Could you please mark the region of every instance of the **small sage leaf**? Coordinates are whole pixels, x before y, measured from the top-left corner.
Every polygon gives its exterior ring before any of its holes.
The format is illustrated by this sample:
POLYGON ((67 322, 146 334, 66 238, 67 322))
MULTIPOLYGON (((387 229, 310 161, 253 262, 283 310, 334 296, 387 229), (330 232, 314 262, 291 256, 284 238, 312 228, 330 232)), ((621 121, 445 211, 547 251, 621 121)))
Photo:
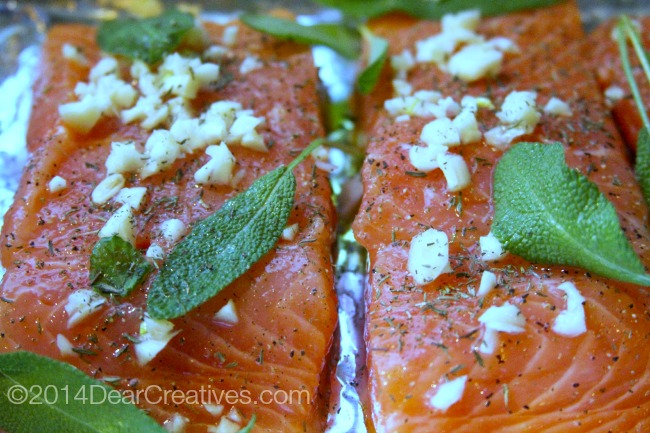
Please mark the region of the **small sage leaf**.
POLYGON ((138 250, 132 245, 118 236, 113 236, 100 239, 94 247, 90 259, 90 277, 92 287, 102 293, 125 296, 141 283, 151 271, 152 267, 138 250))
POLYGON ((101 49, 108 53, 122 55, 134 59, 138 59, 150 64, 154 64, 162 59, 164 55, 171 52, 180 44, 184 37, 194 26, 194 20, 193 15, 173 9, 165 12, 161 16, 144 19, 124 18, 104 22, 99 27, 97 35, 97 42, 101 49))

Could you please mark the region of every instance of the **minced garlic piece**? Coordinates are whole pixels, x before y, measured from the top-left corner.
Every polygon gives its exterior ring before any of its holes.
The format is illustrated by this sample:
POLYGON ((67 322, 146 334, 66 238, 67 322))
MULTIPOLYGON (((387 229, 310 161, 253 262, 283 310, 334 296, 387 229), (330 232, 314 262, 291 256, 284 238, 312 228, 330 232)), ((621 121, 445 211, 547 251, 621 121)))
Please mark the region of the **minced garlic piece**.
POLYGON ((587 331, 584 305, 585 299, 580 293, 572 282, 565 282, 556 287, 560 290, 564 291, 566 295, 566 309, 562 310, 556 318, 551 329, 556 333, 568 337, 575 337, 582 334, 587 331))
POLYGON ((195 181, 200 184, 211 185, 226 185, 230 183, 233 177, 233 170, 236 161, 226 144, 222 142, 218 145, 209 146, 206 150, 206 154, 212 158, 195 173, 194 176, 195 181))
POLYGON ((93 290, 87 289, 80 289, 70 294, 67 302, 64 308, 69 318, 68 317, 67 327, 70 328, 79 323, 89 316, 98 311, 101 306, 105 304, 106 299, 93 290))
POLYGON ((95 187, 91 195, 93 203, 98 204, 103 204, 107 202, 118 193, 124 187, 125 179, 120 173, 115 173, 109 175, 95 187))
POLYGON ((48 188, 51 193, 54 193, 59 192, 63 190, 67 187, 67 180, 62 177, 57 175, 52 178, 48 184, 48 188))
POLYGON ((135 352, 140 365, 145 365, 150 361, 157 356, 159 352, 163 350, 172 338, 181 331, 173 331, 174 325, 172 322, 165 320, 158 320, 150 318, 146 312, 140 326, 140 333, 139 340, 135 345, 135 352))
POLYGON ((525 331, 525 318, 517 306, 507 302, 501 306, 491 306, 478 318, 479 322, 485 325, 485 333, 479 348, 479 352, 489 354, 494 353, 498 340, 498 332, 503 332, 513 334, 521 333, 525 331))
POLYGON ((132 208, 127 204, 125 204, 110 217, 98 234, 99 238, 110 237, 116 235, 135 246, 134 218, 132 208))
POLYGON ((417 285, 422 285, 432 282, 441 274, 448 271, 449 265, 449 242, 446 233, 435 229, 429 229, 424 232, 417 235, 412 239, 410 244, 407 269, 410 275, 417 285))
POLYGON ((501 243, 492 232, 485 236, 481 236, 479 240, 481 252, 481 259, 485 261, 490 261, 497 260, 501 258, 506 254, 501 243))
POLYGON ((444 383, 438 385, 437 390, 429 402, 430 406, 441 411, 445 412, 454 404, 461 400, 464 393, 465 388, 468 376, 464 375, 444 383))
POLYGON ((236 307, 234 302, 231 298, 214 316, 214 320, 230 324, 237 324, 239 320, 236 307))

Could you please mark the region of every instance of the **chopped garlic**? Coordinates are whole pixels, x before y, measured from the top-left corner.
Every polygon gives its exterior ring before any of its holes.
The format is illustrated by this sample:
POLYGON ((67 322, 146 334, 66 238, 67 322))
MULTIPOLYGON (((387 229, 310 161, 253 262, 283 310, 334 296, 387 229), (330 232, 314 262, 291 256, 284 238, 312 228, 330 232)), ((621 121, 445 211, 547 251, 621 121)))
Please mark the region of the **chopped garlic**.
POLYGON ((411 146, 409 150, 409 159, 411 164, 418 170, 424 172, 428 172, 440 167, 438 160, 438 155, 446 153, 448 149, 446 146, 431 145, 426 147, 418 146, 411 146))
POLYGON ((150 318, 146 312, 140 326, 140 335, 139 340, 135 345, 135 352, 140 365, 145 365, 153 359, 169 342, 179 331, 173 332, 174 324, 166 320, 158 320, 150 318))
POLYGON ((553 114, 551 115, 570 117, 572 114, 570 107, 567 103, 556 97, 551 97, 547 104, 543 107, 543 111, 548 114, 553 114))
POLYGON ((604 93, 608 103, 611 104, 617 102, 625 97, 625 91, 619 86, 614 85, 607 88, 604 93))
POLYGON ((214 316, 214 320, 225 323, 230 324, 237 324, 239 320, 236 307, 234 302, 231 298, 214 316))
POLYGON ((511 128, 503 126, 497 126, 485 132, 484 136, 487 144, 498 149, 505 149, 516 138, 525 134, 526 134, 526 129, 517 127, 511 128))
POLYGON ((498 332, 503 332, 513 334, 525 332, 525 318, 518 307, 507 302, 501 306, 491 306, 478 318, 479 322, 485 324, 485 332, 483 340, 480 344, 479 351, 487 354, 494 353, 498 339, 498 332))
POLYGON ((89 316, 98 311, 101 306, 105 304, 106 299, 94 291, 89 289, 80 289, 70 294, 67 302, 64 308, 69 318, 66 327, 71 328, 89 316))
POLYGON ((443 232, 435 229, 429 229, 415 236, 411 241, 408 260, 408 271, 414 281, 418 285, 423 285, 434 281, 438 276, 446 271, 449 265, 449 243, 447 235, 443 232))
POLYGON ((168 242, 172 244, 176 242, 185 234, 186 230, 186 226, 181 220, 177 219, 169 219, 160 224, 160 229, 161 233, 164 239, 168 242))
POLYGON ((481 258, 485 261, 490 261, 497 260, 501 258, 506 254, 501 243, 492 232, 485 236, 481 236, 479 240, 481 252, 481 258))
POLYGON ((220 416, 222 415, 224 410, 224 406, 219 404, 214 404, 204 403, 204 407, 208 413, 209 413, 213 416, 220 416))
MULTIPOLYGON (((237 116, 237 117, 230 128, 227 143, 231 143, 242 142, 245 135, 255 131, 256 127, 264 122, 263 118, 245 114, 242 114, 237 116)), ((264 146, 263 149, 255 149, 258 150, 267 150, 264 146)))
POLYGON ((565 292, 567 301, 566 302, 567 306, 565 310, 562 310, 556 318, 551 329, 556 333, 568 337, 575 337, 587 332, 584 306, 585 298, 582 296, 573 283, 569 282, 564 282, 556 288, 565 292))
POLYGON ((484 296, 497 286, 497 276, 493 273, 489 271, 485 270, 482 274, 478 291, 476 294, 479 298, 484 296))
POLYGON ((487 41, 486 44, 504 53, 508 53, 515 54, 519 53, 520 51, 516 44, 510 39, 503 37, 496 37, 487 41))
POLYGON ((79 65, 84 66, 88 64, 88 60, 80 48, 69 43, 65 43, 62 47, 62 52, 63 58, 79 65))
POLYGON ((67 180, 62 177, 57 175, 52 178, 48 184, 48 188, 51 193, 54 193, 59 192, 63 190, 67 187, 67 180))
POLYGON ((132 208, 127 204, 125 204, 110 217, 98 234, 99 238, 110 237, 116 235, 133 245, 135 244, 134 219, 132 208))
POLYGON ((62 334, 57 334, 56 341, 57 347, 60 351, 61 355, 66 356, 72 356, 76 354, 73 350, 74 347, 70 341, 62 334))
POLYGON ((394 79, 392 82, 394 93, 398 96, 407 96, 411 94, 413 90, 413 86, 408 82, 404 80, 398 79, 394 79))
POLYGON ((443 31, 450 31, 461 28, 472 31, 476 31, 480 20, 481 14, 479 9, 472 9, 459 12, 455 14, 451 13, 443 15, 441 22, 443 31))
POLYGON ((246 74, 254 70, 260 69, 264 66, 260 59, 255 56, 249 55, 244 59, 240 65, 239 70, 240 74, 246 74))
POLYGON ((286 227, 283 231, 281 237, 283 240, 292 241, 294 240, 296 236, 299 231, 299 223, 295 223, 291 225, 286 227))
POLYGON ((109 174, 116 173, 131 173, 136 172, 142 168, 144 164, 143 155, 137 150, 134 142, 111 142, 111 152, 106 160, 105 165, 109 174))
POLYGON ((471 182, 471 177, 466 163, 462 156, 450 153, 442 153, 437 155, 437 162, 442 170, 447 182, 447 187, 448 191, 453 192, 459 191, 467 187, 471 182))
POLYGON ((473 82, 486 77, 495 75, 499 73, 501 69, 503 60, 503 53, 488 44, 474 44, 466 46, 449 58, 448 67, 449 73, 457 77, 466 82, 473 82))
POLYGON ((151 135, 145 144, 145 153, 148 159, 140 171, 140 174, 143 179, 158 173, 171 166, 181 155, 181 150, 180 146, 174 139, 169 131, 161 130, 156 130, 151 135))
POLYGON ((89 76, 90 82, 97 82, 102 77, 107 75, 111 75, 115 74, 119 72, 119 65, 116 59, 112 57, 103 57, 91 70, 89 76))
POLYGON ((72 102, 60 105, 58 109, 60 117, 65 124, 80 133, 84 134, 90 131, 97 122, 101 116, 102 110, 91 98, 86 98, 80 101, 72 102))
POLYGON ((129 188, 122 188, 119 192, 114 199, 117 203, 127 204, 135 210, 139 210, 142 204, 142 202, 147 191, 146 187, 133 187, 129 188))
POLYGON ((463 144, 467 144, 476 142, 480 140, 482 135, 479 129, 475 114, 475 110, 467 109, 463 108, 459 114, 452 120, 452 127, 458 131, 460 138, 460 142, 463 144))
POLYGON ((222 142, 221 144, 209 146, 206 150, 206 154, 212 158, 195 173, 194 176, 195 181, 200 184, 213 185, 225 185, 230 183, 233 176, 232 172, 236 162, 234 157, 226 144, 222 142))
POLYGON ((94 204, 103 204, 107 202, 118 193, 124 187, 125 179, 120 173, 115 173, 109 175, 96 186, 92 192, 91 197, 94 204))
POLYGON ((169 115, 169 107, 163 103, 159 96, 154 94, 148 96, 140 97, 136 103, 132 108, 122 111, 120 115, 123 122, 128 124, 137 121, 141 121, 141 125, 144 129, 151 130, 165 121, 169 115))
POLYGON ((149 258, 156 260, 160 260, 164 259, 165 255, 164 250, 159 245, 155 244, 151 244, 147 250, 145 255, 149 258))
POLYGON ((536 107, 536 100, 537 94, 533 91, 512 91, 506 97, 502 105, 500 111, 495 114, 504 125, 508 126, 524 128, 527 133, 531 133, 539 121, 541 116, 536 107))
POLYGON ((434 408, 444 412, 448 410, 449 407, 461 400, 464 393, 465 388, 468 376, 464 375, 442 384, 438 386, 436 393, 429 401, 430 405, 434 408))
POLYGON ((429 146, 443 146, 450 147, 460 144, 460 136, 457 129, 453 125, 451 120, 445 117, 434 120, 426 124, 421 132, 420 139, 429 146))
POLYGON ((171 433, 180 433, 184 432, 186 426, 189 421, 188 418, 176 413, 170 419, 166 420, 163 424, 164 429, 171 433))
POLYGON ((208 433, 238 433, 241 429, 241 425, 232 421, 225 417, 222 417, 218 425, 216 426, 212 426, 208 427, 208 433))
POLYGON ((224 29, 222 37, 222 41, 223 45, 228 46, 232 46, 236 44, 237 37, 238 31, 239 30, 237 26, 231 25, 233 26, 228 26, 224 29))
POLYGON ((397 72, 397 77, 403 79, 402 82, 406 78, 407 72, 415 66, 415 60, 410 50, 406 49, 399 54, 391 56, 390 61, 391 66, 393 70, 397 72))

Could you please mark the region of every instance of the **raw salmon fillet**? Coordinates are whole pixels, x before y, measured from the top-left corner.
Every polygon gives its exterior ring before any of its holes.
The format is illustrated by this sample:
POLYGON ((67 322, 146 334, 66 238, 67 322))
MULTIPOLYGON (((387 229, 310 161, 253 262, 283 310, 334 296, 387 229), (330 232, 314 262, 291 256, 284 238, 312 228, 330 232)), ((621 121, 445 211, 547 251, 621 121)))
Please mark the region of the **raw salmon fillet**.
MULTIPOLYGON (((171 425, 182 416, 188 419, 184 432, 204 432, 235 408, 241 416, 240 427, 257 414, 254 432, 321 432, 325 426, 327 388, 320 383, 327 374, 327 358, 337 320, 331 254, 335 221, 327 178, 309 159, 296 168, 297 196, 288 224, 299 224, 294 240, 282 240, 246 273, 212 299, 173 322, 177 334, 153 360, 141 367, 133 351, 145 310, 147 292, 157 271, 127 297, 111 299, 83 321, 70 327, 65 306, 71 293, 89 287, 89 255, 98 239, 97 232, 120 205, 113 201, 95 206, 90 199, 94 186, 104 179, 111 142, 131 140, 141 147, 151 133, 136 124, 125 125, 115 117, 103 117, 88 134, 80 134, 63 126, 58 114, 58 105, 75 100, 72 91, 77 82, 88 80, 89 67, 73 63, 61 55, 64 42, 79 47, 92 66, 101 58, 93 29, 79 24, 52 27, 45 44, 37 82, 28 144, 31 155, 14 202, 6 218, 2 234, 2 265, 7 269, 0 291, 0 352, 27 350, 68 362, 98 379, 107 379, 120 390, 157 389, 150 402, 141 400, 139 404, 161 423, 171 425), (181 404, 162 399, 164 390, 198 390, 202 388, 239 393, 235 402, 217 401, 213 398, 181 404), (213 317, 230 300, 234 300, 239 320, 231 325, 213 317), (67 188, 54 194, 47 185, 56 174, 67 180, 67 188), (71 355, 63 355, 56 344, 61 335, 77 350, 71 355), (203 404, 211 403, 212 414, 203 404)), ((263 36, 238 24, 236 43, 221 60, 220 80, 198 94, 193 107, 198 113, 219 99, 235 101, 267 120, 257 128, 270 149, 263 153, 239 146, 229 146, 237 161, 234 171, 242 176, 236 186, 197 186, 193 174, 210 159, 201 151, 177 160, 171 168, 143 180, 136 174, 127 179, 128 186, 146 186, 148 191, 140 211, 135 212, 136 246, 144 252, 151 243, 160 241, 160 223, 173 217, 188 225, 207 216, 262 175, 292 160, 311 140, 324 135, 317 94, 317 75, 309 49, 263 36), (251 54, 262 66, 242 72, 239 65, 251 54)), ((205 23, 211 42, 221 43, 224 27, 205 23)))
MULTIPOLYGON (((369 381, 368 422, 376 432, 650 432, 650 354, 647 349, 650 329, 647 288, 601 278, 576 268, 531 263, 511 254, 495 261, 483 261, 478 239, 489 234, 493 214, 492 183, 494 168, 504 151, 487 145, 485 139, 449 149, 462 157, 470 170, 471 184, 459 192, 449 192, 441 169, 418 174, 409 160, 408 145, 420 145, 420 132, 433 117, 412 117, 398 121, 385 110, 383 102, 392 97, 392 71, 387 67, 376 92, 361 101, 363 130, 367 140, 367 156, 362 170, 364 197, 354 225, 356 239, 368 250, 370 259, 369 280, 366 292, 366 338, 369 381), (416 285, 407 267, 411 239, 430 228, 445 232, 449 240, 450 271, 425 285, 416 285), (526 320, 520 333, 500 332, 494 353, 484 354, 480 349, 486 330, 478 319, 492 306, 500 306, 513 304, 526 320), (555 320, 568 304, 559 284, 572 282, 585 299, 586 332, 571 338, 553 331, 555 320), (439 391, 456 380, 465 381, 463 390, 446 410, 437 401, 439 391), (498 285, 483 297, 475 296, 483 271, 496 273, 498 285)), ((541 118, 534 130, 513 140, 563 143, 567 164, 585 174, 616 207, 623 228, 646 266, 650 265, 648 212, 626 156, 625 148, 582 52, 573 42, 583 37, 577 8, 572 2, 550 8, 524 12, 505 17, 481 19, 476 32, 486 37, 505 36, 519 46, 519 54, 505 54, 502 70, 494 77, 468 83, 455 79, 432 64, 417 63, 408 73, 407 80, 416 90, 436 90, 458 102, 466 95, 489 97, 496 109, 479 108, 477 118, 483 134, 497 124, 495 114, 510 91, 536 91, 541 118), (540 109, 553 97, 559 98, 570 106, 571 115, 547 114, 540 109)), ((394 16, 369 23, 372 31, 390 40, 390 54, 397 55, 407 48, 413 51, 416 41, 440 32, 440 24, 394 16)))

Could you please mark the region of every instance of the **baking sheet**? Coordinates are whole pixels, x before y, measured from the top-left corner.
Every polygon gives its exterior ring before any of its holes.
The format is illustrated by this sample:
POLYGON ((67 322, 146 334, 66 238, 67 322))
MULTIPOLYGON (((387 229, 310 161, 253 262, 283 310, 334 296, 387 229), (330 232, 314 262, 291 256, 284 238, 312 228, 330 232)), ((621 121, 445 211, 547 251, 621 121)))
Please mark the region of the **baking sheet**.
MULTIPOLYGON (((33 1, 0 3, 0 49, 4 55, 0 57, 0 149, 0 221, 10 205, 26 160, 25 137, 31 102, 30 89, 38 56, 38 47, 48 26, 53 23, 62 21, 91 22, 120 15, 124 11, 119 7, 129 3, 121 0, 33 1)), ((363 330, 364 314, 363 293, 365 254, 348 231, 339 237, 336 287, 339 300, 339 338, 334 347, 336 364, 333 374, 331 408, 328 433, 367 432, 357 389, 362 380, 361 373, 365 362, 364 353, 363 330)), ((329 21, 338 19, 336 12, 321 10, 314 5, 303 1, 253 1, 245 2, 233 0, 220 1, 217 5, 206 0, 190 2, 194 6, 201 7, 207 19, 222 19, 237 11, 258 11, 281 7, 287 8, 299 15, 300 21, 306 24, 324 20, 329 21)), ((354 78, 355 66, 327 49, 314 48, 315 63, 320 69, 320 76, 334 101, 348 97, 354 78)), ((580 0, 580 5, 586 30, 592 29, 600 22, 620 12, 632 14, 650 13, 650 4, 645 0, 632 1, 618 0, 580 0)), ((347 160, 341 152, 334 152, 331 161, 342 169, 334 173, 335 190, 339 192, 350 173, 346 168, 347 160)), ((178 5, 171 1, 161 2, 142 0, 142 4, 178 5)), ((4 272, 0 266, 0 278, 4 272)))

